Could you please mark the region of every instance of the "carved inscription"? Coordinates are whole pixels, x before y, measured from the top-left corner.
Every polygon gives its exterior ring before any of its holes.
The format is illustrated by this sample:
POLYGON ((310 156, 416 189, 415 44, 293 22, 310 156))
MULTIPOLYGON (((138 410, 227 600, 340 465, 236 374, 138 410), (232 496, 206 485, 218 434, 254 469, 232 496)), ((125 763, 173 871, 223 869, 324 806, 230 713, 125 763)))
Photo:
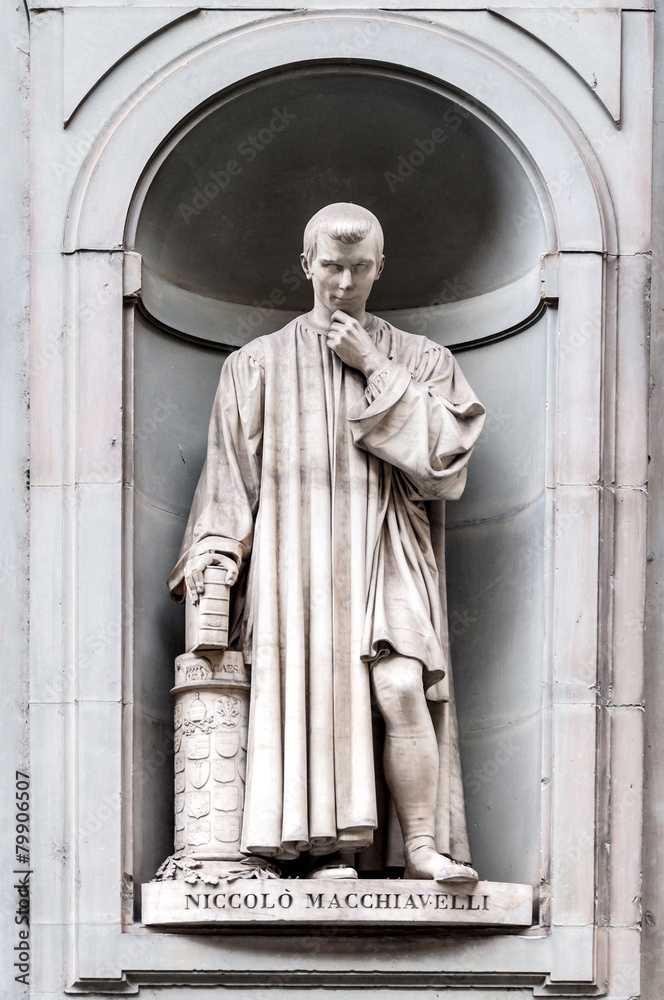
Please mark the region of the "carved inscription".
POLYGON ((213 664, 213 677, 216 679, 222 679, 237 680, 248 683, 250 677, 249 668, 244 664, 241 653, 228 651, 222 660, 213 664))
MULTIPOLYGON (((306 910, 413 910, 426 911, 445 910, 490 912, 490 895, 440 892, 436 891, 417 893, 383 892, 364 892, 360 890, 348 892, 309 892, 305 894, 304 905, 306 910)), ((283 892, 229 892, 199 893, 185 892, 185 909, 228 908, 238 910, 273 909, 277 908, 288 909, 293 905, 294 895, 290 890, 283 892)))
POLYGON ((467 910, 489 910, 489 895, 477 896, 457 893, 437 892, 411 893, 383 892, 352 892, 346 894, 306 893, 306 908, 332 908, 341 909, 346 908, 355 909, 359 907, 366 909, 403 909, 424 910, 428 908, 436 909, 467 910))
MULTIPOLYGON (((320 879, 314 881, 271 877, 267 879, 221 880, 213 885, 181 880, 155 883, 143 888, 144 922, 184 928, 193 924, 205 926, 256 923, 261 924, 334 924, 387 926, 526 927, 532 923, 533 894, 531 885, 487 882, 465 887, 432 883, 428 880, 355 879, 349 880, 320 879)), ((212 820, 213 832, 218 816, 212 820)))
POLYGON ((185 893, 185 909, 196 908, 209 909, 213 907, 220 909, 228 908, 237 910, 244 909, 252 910, 259 909, 274 909, 278 907, 282 909, 289 909, 293 903, 293 895, 287 891, 278 895, 262 892, 257 893, 247 892, 185 893))

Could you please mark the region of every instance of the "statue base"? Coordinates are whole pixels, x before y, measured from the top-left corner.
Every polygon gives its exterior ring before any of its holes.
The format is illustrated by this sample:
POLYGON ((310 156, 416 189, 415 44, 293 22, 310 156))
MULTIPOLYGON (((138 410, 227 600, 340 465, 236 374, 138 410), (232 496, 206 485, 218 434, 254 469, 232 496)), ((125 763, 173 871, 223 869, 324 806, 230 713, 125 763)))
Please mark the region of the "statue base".
POLYGON ((464 891, 463 886, 448 886, 428 880, 374 879, 285 879, 239 876, 213 884, 180 880, 156 881, 142 885, 142 921, 147 926, 174 930, 219 929, 230 930, 247 925, 279 928, 295 924, 308 925, 334 924, 347 926, 370 925, 378 928, 404 926, 525 928, 532 924, 532 885, 481 881, 464 891))

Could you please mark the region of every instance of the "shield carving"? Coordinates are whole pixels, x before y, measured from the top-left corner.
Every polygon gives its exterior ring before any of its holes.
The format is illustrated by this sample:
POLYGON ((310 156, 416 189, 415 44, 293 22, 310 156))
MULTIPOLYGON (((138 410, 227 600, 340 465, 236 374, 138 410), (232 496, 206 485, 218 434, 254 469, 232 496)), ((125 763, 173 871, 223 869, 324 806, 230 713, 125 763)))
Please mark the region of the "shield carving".
POLYGON ((242 782, 246 782, 246 756, 242 756, 242 758, 238 760, 238 773, 242 782))
POLYGON ((175 825, 176 831, 185 829, 185 818, 184 813, 176 813, 175 821, 175 825))
POLYGON ((178 793, 184 792, 185 786, 185 772, 180 772, 175 775, 175 792, 178 793))
POLYGON ((224 814, 214 818, 214 832, 215 838, 223 843, 233 843, 239 840, 240 836, 240 819, 236 816, 224 814))
POLYGON ((187 756, 190 760, 195 759, 203 759, 208 757, 210 752, 210 738, 209 734, 197 732, 192 735, 187 737, 187 756))
POLYGON ((235 764, 233 760, 219 759, 212 762, 212 771, 213 779, 218 782, 231 782, 235 776, 235 764))
POLYGON ((187 792, 187 815, 193 818, 198 819, 206 815, 210 812, 210 793, 205 791, 187 792))
POLYGON ((248 735, 248 729, 246 726, 241 729, 240 738, 241 747, 246 750, 247 749, 248 735))
POLYGON ((235 727, 239 724, 240 718, 240 702, 238 698, 226 695, 219 698, 216 703, 216 709, 218 720, 222 726, 230 729, 235 727))
POLYGON ((202 846, 210 841, 210 821, 200 821, 190 825, 188 829, 188 841, 191 846, 202 846))
POLYGON ((176 813, 180 813, 184 810, 185 802, 185 798, 183 792, 175 796, 175 809, 176 813))
POLYGON ((184 771, 185 767, 184 751, 180 751, 175 753, 174 760, 174 768, 176 773, 184 771))
POLYGON ((213 798, 214 809, 220 811, 231 812, 237 810, 239 803, 239 789, 235 786, 230 785, 214 791, 213 798))
POLYGON ((176 852, 184 849, 186 843, 185 836, 185 832, 182 830, 176 830, 175 834, 175 838, 174 845, 176 852))
POLYGON ((217 731, 215 734, 215 748, 219 755, 226 758, 232 757, 236 754, 239 747, 239 732, 217 731))
POLYGON ((174 751, 177 752, 181 749, 182 737, 182 733, 179 729, 174 735, 174 751))
POLYGON ((200 722, 206 718, 207 714, 207 706, 201 699, 198 692, 195 692, 193 700, 189 703, 188 719, 193 722, 200 722))
POLYGON ((210 774, 210 760, 194 761, 190 762, 188 770, 189 777, 191 782, 196 788, 200 788, 204 786, 208 779, 210 774))

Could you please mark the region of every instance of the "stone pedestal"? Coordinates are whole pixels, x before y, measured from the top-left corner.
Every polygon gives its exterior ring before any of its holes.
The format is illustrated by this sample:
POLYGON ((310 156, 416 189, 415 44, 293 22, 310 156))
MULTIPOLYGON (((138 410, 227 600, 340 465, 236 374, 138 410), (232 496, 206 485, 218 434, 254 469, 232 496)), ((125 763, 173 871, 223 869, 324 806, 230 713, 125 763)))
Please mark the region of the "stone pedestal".
POLYGON ((171 693, 175 700, 175 853, 184 852, 188 858, 200 861, 239 860, 244 794, 249 696, 249 672, 240 653, 228 651, 207 651, 205 655, 186 653, 176 659, 176 684, 171 693))
POLYGON ((300 924, 370 925, 376 927, 421 926, 444 927, 527 927, 532 922, 532 889, 530 885, 483 882, 465 887, 424 880, 375 879, 312 879, 235 878, 212 885, 197 881, 192 884, 179 880, 153 882, 142 887, 143 921, 148 926, 187 929, 257 925, 282 926, 300 924))

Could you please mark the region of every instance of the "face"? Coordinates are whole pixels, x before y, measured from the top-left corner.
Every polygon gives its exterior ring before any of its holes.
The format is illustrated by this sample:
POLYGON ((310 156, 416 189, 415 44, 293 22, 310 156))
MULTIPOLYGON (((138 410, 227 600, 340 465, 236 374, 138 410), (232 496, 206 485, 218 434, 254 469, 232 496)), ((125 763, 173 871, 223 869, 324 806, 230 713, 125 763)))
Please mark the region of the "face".
POLYGON ((309 266, 303 254, 301 260, 307 277, 311 279, 316 299, 331 312, 341 310, 351 315, 361 312, 364 308, 373 284, 382 270, 384 257, 379 256, 376 241, 372 234, 355 244, 345 244, 326 234, 319 234, 316 257, 309 266))

